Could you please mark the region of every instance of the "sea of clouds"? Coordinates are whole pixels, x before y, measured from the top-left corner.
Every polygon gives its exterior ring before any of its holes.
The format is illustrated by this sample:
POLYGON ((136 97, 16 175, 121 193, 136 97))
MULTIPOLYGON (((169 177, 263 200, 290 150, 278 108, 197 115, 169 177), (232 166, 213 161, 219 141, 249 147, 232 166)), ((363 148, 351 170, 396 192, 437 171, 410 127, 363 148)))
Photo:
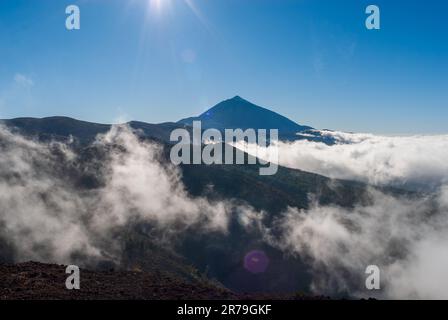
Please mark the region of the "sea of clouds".
POLYGON ((284 166, 311 172, 338 179, 356 180, 369 184, 369 205, 358 205, 350 209, 334 206, 325 206, 315 203, 307 210, 291 208, 279 218, 277 222, 282 236, 272 241, 287 252, 298 254, 307 259, 314 273, 313 290, 320 293, 347 294, 363 297, 425 299, 448 299, 448 203, 448 135, 386 136, 323 131, 321 135, 333 138, 336 143, 332 145, 304 140, 293 142, 279 142, 267 148, 261 148, 255 145, 236 145, 252 154, 267 160, 274 147, 279 154, 278 163, 284 166), (366 268, 369 264, 380 267, 382 288, 379 292, 365 291, 366 268), (391 186, 412 191, 408 194, 394 195, 381 192, 372 186, 391 186))
MULTIPOLYGON (((167 230, 189 230, 226 233, 230 218, 236 212, 242 225, 260 230, 267 242, 289 254, 300 256, 308 263, 314 276, 312 286, 314 292, 328 295, 345 294, 357 297, 400 298, 448 298, 448 160, 448 136, 389 137, 366 134, 350 134, 334 132, 322 132, 334 137, 338 143, 334 145, 305 141, 279 144, 279 164, 336 178, 364 181, 372 185, 368 190, 369 202, 349 208, 312 203, 308 209, 290 208, 275 219, 274 225, 263 226, 262 213, 245 206, 234 205, 233 201, 211 201, 205 198, 190 196, 181 181, 181 173, 178 168, 161 160, 161 146, 139 139, 137 135, 125 126, 115 126, 107 134, 98 136, 92 147, 107 151, 98 166, 103 184, 98 188, 87 190, 77 187, 67 173, 71 167, 76 168, 78 154, 74 152, 70 142, 41 142, 15 134, 5 128, 0 128, 0 236, 13 247, 15 261, 35 260, 69 264, 77 253, 90 257, 115 259, 119 252, 119 245, 112 240, 114 231, 132 221, 147 221, 167 230), (365 290, 366 267, 373 264, 380 267, 382 289, 375 292, 365 290), (412 193, 394 194, 382 192, 376 187, 387 185, 412 189, 412 193)), ((268 155, 270 149, 244 146, 245 150, 262 157, 268 155)))

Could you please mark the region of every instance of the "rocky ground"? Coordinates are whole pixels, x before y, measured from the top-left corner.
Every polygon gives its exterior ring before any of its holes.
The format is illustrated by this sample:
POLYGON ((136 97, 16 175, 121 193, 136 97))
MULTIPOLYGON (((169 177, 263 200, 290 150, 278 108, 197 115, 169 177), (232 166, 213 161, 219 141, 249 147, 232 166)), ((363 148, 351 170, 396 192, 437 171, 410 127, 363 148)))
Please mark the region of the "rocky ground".
MULTIPOLYGON (((60 265, 29 262, 13 265, 0 265, 0 300, 7 300, 132 300, 204 300, 269 299, 309 299, 309 297, 298 295, 294 296, 270 295, 253 295, 237 294, 223 288, 207 283, 201 285, 188 283, 166 274, 134 271, 97 271, 81 270, 80 290, 68 290, 65 286, 65 281, 69 275, 65 273, 66 266, 60 265)), ((321 299, 319 296, 311 299, 321 299)))

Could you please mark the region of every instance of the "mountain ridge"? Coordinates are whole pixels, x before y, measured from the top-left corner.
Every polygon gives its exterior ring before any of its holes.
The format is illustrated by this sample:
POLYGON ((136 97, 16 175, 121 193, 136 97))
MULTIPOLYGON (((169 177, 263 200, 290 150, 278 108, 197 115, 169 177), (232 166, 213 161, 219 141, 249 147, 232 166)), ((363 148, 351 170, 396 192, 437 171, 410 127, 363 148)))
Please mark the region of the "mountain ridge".
MULTIPOLYGON (((220 130, 229 129, 240 129, 244 130, 251 129, 278 129, 279 139, 291 141, 302 139, 331 143, 327 138, 321 136, 319 132, 308 126, 301 125, 291 120, 286 117, 268 109, 254 104, 238 96, 234 97, 220 102, 197 117, 186 118, 176 122, 150 123, 139 121, 130 121, 125 123, 135 130, 141 130, 146 137, 166 142, 170 142, 170 135, 173 130, 179 128, 191 128, 193 121, 200 120, 203 130, 212 128, 220 130)), ((11 129, 17 130, 26 135, 38 136, 43 139, 58 137, 67 138, 71 136, 77 137, 81 143, 91 143, 97 135, 106 133, 114 125, 86 121, 64 116, 52 116, 43 118, 23 117, 0 120, 0 123, 11 129)))

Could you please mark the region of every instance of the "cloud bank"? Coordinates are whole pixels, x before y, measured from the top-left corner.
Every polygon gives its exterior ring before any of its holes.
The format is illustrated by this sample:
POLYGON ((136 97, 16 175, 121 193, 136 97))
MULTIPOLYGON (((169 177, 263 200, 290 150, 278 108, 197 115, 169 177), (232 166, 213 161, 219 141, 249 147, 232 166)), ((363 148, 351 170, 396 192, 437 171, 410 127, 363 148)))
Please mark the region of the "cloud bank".
POLYGON ((446 187, 434 197, 427 197, 419 199, 399 198, 384 194, 375 190, 370 191, 371 203, 366 206, 358 205, 351 209, 329 206, 321 206, 316 203, 308 210, 289 209, 277 222, 277 233, 281 235, 276 238, 271 237, 271 242, 285 251, 304 257, 312 268, 314 275, 312 289, 319 294, 346 295, 358 297, 370 297, 400 299, 448 299, 448 259, 446 253, 448 246, 448 195, 446 187), (369 291, 365 289, 366 269, 368 265, 376 265, 380 268, 382 289, 378 291, 369 291))
MULTIPOLYGON (((446 253, 448 249, 448 135, 430 136, 389 137, 367 134, 352 134, 337 132, 321 132, 337 141, 334 146, 304 140, 291 143, 278 143, 279 153, 279 164, 289 167, 317 173, 333 178, 356 180, 379 186, 395 186, 423 191, 400 196, 383 193, 372 187, 369 191, 369 204, 359 204, 350 209, 333 206, 323 206, 316 202, 307 210, 290 209, 277 220, 275 238, 269 230, 266 236, 272 244, 281 248, 286 252, 299 255, 308 261, 314 274, 313 291, 323 294, 338 294, 359 297, 426 299, 448 299, 448 259, 446 253), (377 265, 381 269, 382 291, 369 291, 365 289, 366 269, 368 265, 377 265)), ((274 146, 266 148, 245 145, 247 151, 266 159, 274 146)))
MULTIPOLYGON (((279 164, 288 167, 316 173, 333 178, 363 181, 375 185, 389 185, 402 186, 416 189, 434 189, 448 183, 448 135, 422 136, 406 136, 392 137, 367 134, 357 134, 323 131, 323 136, 330 136, 336 140, 336 145, 330 145, 302 140, 290 143, 279 142, 276 146, 279 153, 279 164)), ((260 148, 254 145, 246 146, 249 153, 255 154, 264 159, 268 158, 274 147, 260 148)))
POLYGON ((104 183, 101 187, 88 190, 76 186, 72 172, 87 170, 79 160, 80 155, 74 152, 70 143, 53 142, 49 143, 34 141, 12 133, 4 128, 0 128, 0 233, 15 250, 14 261, 33 260, 62 263, 70 263, 76 255, 88 256, 92 258, 117 257, 116 244, 111 240, 113 231, 133 221, 148 222, 157 227, 172 232, 186 230, 194 225, 196 231, 213 232, 226 232, 229 214, 240 210, 229 201, 212 202, 200 197, 193 198, 188 195, 181 182, 179 172, 176 168, 161 161, 161 148, 156 144, 142 141, 127 127, 115 126, 109 133, 98 137, 92 147, 95 159, 104 153, 104 156, 88 164, 93 166, 95 174, 104 183))
MULTIPOLYGON (((14 261, 35 260, 70 264, 78 254, 94 259, 119 259, 119 247, 112 236, 116 230, 134 221, 146 221, 169 233, 190 230, 197 232, 226 232, 230 217, 236 212, 240 224, 249 232, 254 229, 261 230, 267 242, 288 254, 299 255, 309 264, 314 276, 312 291, 323 294, 346 294, 359 297, 398 298, 448 298, 448 216, 448 187, 444 186, 447 177, 445 160, 447 138, 443 136, 393 137, 331 133, 340 142, 333 146, 303 141, 280 145, 280 163, 338 178, 351 178, 378 184, 424 185, 429 192, 398 196, 383 193, 373 188, 368 191, 369 201, 349 209, 335 206, 323 206, 316 202, 306 210, 290 208, 276 219, 273 225, 263 225, 263 214, 248 207, 235 206, 231 200, 214 202, 200 197, 190 197, 182 184, 179 170, 161 159, 161 146, 140 139, 127 127, 115 126, 111 131, 98 137, 90 148, 94 158, 85 166, 70 141, 45 143, 22 137, 0 127, 0 240, 14 248, 14 261), (365 268, 372 264, 380 266, 382 290, 375 292, 365 290, 365 268), (92 171, 102 183, 98 188, 79 188, 71 172, 92 171)), ((265 149, 258 152, 270 152, 265 149)))

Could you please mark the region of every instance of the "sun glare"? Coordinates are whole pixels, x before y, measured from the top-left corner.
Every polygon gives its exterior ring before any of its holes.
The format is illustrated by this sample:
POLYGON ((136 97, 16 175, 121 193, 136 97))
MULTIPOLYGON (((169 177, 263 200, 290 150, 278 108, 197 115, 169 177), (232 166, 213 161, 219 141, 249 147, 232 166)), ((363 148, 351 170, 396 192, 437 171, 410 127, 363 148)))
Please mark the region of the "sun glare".
POLYGON ((150 9, 157 12, 160 12, 170 5, 171 0, 148 0, 150 9))

